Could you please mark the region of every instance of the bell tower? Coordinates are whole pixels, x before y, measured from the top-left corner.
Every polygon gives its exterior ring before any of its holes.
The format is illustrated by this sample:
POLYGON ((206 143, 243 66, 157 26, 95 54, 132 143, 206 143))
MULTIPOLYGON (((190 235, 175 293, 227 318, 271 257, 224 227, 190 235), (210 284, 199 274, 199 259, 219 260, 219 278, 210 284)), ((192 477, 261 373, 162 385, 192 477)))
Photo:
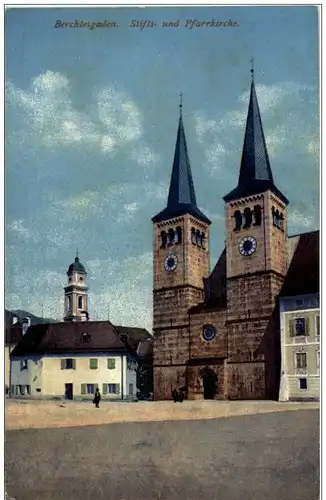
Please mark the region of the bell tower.
POLYGON ((202 301, 204 292, 203 279, 209 276, 209 226, 211 222, 200 210, 197 205, 184 128, 181 102, 178 130, 168 198, 166 208, 152 219, 154 225, 153 258, 153 320, 154 344, 154 399, 171 399, 171 388, 178 388, 185 385, 186 362, 188 358, 189 317, 188 312, 190 307, 202 301))
POLYGON ((69 267, 67 272, 68 280, 68 284, 64 289, 65 302, 64 303, 64 321, 88 321, 89 317, 88 312, 88 297, 87 293, 88 289, 85 280, 87 274, 83 265, 79 259, 78 250, 74 262, 69 267))
POLYGON ((279 337, 276 300, 286 273, 286 230, 287 218, 286 209, 288 201, 275 185, 268 155, 254 81, 254 71, 252 66, 252 78, 249 105, 239 177, 238 186, 224 197, 227 245, 227 295, 229 348, 228 371, 229 394, 231 398, 241 399, 260 398, 273 398, 278 392, 279 337))

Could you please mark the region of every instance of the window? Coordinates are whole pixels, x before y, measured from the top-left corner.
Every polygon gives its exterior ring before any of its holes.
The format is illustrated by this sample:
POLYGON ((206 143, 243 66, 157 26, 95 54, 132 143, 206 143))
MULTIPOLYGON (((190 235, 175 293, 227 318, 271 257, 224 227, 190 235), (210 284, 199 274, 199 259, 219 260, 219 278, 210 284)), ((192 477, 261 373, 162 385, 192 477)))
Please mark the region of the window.
POLYGON ((71 311, 71 296, 67 296, 67 310, 70 311, 71 311))
POLYGON ((245 207, 244 212, 245 223, 243 227, 246 228, 250 227, 252 223, 252 212, 250 208, 246 208, 245 207))
POLYGON ((296 368, 299 369, 303 369, 307 368, 307 354, 305 353, 296 353, 296 368))
POLYGON ((84 383, 86 384, 81 384, 81 394, 95 394, 96 389, 98 388, 98 384, 90 383, 84 383))
POLYGON ((23 396, 27 394, 29 395, 31 394, 30 385, 17 385, 16 388, 16 395, 21 395, 23 396))
POLYGON ((108 369, 115 369, 116 365, 115 367, 115 359, 113 358, 109 358, 107 361, 107 365, 108 369))
POLYGON ((28 360, 21 360, 20 365, 20 371, 28 370, 28 360))
POLYGON ((31 394, 31 390, 30 385, 26 385, 26 391, 29 396, 31 394))
POLYGON ((83 281, 83 277, 80 277, 79 280, 81 283, 83 281))
POLYGON ((82 296, 78 296, 78 309, 81 310, 83 309, 83 298, 82 296))
POLYGON ((254 217, 255 219, 254 226, 260 226, 261 224, 261 209, 260 205, 256 205, 254 208, 254 217))
POLYGON ((81 341, 82 343, 86 343, 89 342, 91 336, 87 333, 86 332, 82 334, 81 341))
POLYGON ((195 228, 192 228, 191 231, 191 240, 193 244, 196 244, 196 232, 195 228))
POLYGON ((174 241, 174 231, 171 227, 168 231, 167 244, 169 246, 173 245, 174 241))
POLYGON ((97 369, 98 367, 98 360, 96 359, 90 359, 90 369, 97 369))
POLYGON ((320 317, 318 314, 315 319, 315 332, 316 336, 320 336, 320 317))
POLYGON ((161 248, 165 248, 167 244, 167 235, 165 231, 162 231, 161 234, 161 248))
POLYGON ((133 395, 133 384, 131 383, 129 383, 129 394, 130 396, 133 395))
POLYGON ((302 336, 307 335, 306 320, 305 318, 301 317, 302 318, 297 318, 293 319, 292 326, 292 335, 297 337, 298 336, 302 336))
POLYGON ((75 359, 71 359, 67 358, 69 359, 62 359, 61 362, 61 370, 68 369, 76 369, 76 361, 75 359))
POLYGON ((299 384, 300 390, 307 390, 307 379, 305 378, 300 378, 299 380, 299 384))
POLYGON ((284 217, 282 213, 280 213, 279 219, 279 223, 278 225, 279 229, 283 230, 284 228, 284 217))
POLYGON ((205 234, 203 231, 201 234, 201 245, 204 250, 206 250, 206 239, 205 234))
POLYGON ((120 390, 120 384, 108 384, 108 393, 111 394, 119 394, 120 390))
POLYGON ((201 234, 199 230, 197 230, 196 233, 196 244, 199 246, 201 246, 201 234))
POLYGON ((320 351, 316 351, 316 359, 317 369, 317 373, 319 373, 320 369, 320 351))
POLYGON ((240 211, 238 209, 234 214, 233 216, 235 220, 235 226, 234 231, 239 231, 241 229, 242 225, 242 215, 240 211))
POLYGON ((175 239, 175 243, 177 244, 181 244, 182 242, 182 231, 181 227, 178 226, 176 229, 175 239))
POLYGON ((41 388, 36 388, 36 392, 40 393, 41 392, 41 388))

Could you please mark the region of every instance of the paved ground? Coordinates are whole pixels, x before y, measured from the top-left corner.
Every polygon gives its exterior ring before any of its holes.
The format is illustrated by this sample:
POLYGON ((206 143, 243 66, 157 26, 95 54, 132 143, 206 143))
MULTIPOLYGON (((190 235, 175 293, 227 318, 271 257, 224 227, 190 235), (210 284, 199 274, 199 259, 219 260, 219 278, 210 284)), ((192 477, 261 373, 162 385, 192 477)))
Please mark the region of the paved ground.
POLYGON ((120 423, 75 428, 7 431, 6 436, 5 455, 6 483, 9 496, 19 500, 89 500, 269 500, 317 500, 319 489, 319 410, 304 410, 215 419, 172 422, 120 423))

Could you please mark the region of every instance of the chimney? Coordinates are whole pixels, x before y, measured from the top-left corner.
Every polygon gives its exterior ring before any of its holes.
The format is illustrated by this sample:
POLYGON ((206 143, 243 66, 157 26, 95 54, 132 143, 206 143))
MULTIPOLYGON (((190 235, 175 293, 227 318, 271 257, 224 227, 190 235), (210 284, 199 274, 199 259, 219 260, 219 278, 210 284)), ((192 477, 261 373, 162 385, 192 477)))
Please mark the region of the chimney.
POLYGON ((13 316, 12 319, 12 325, 15 325, 18 321, 18 317, 17 316, 13 316))
POLYGON ((30 325, 31 327, 31 319, 30 317, 26 317, 22 319, 22 334, 25 335, 30 325))

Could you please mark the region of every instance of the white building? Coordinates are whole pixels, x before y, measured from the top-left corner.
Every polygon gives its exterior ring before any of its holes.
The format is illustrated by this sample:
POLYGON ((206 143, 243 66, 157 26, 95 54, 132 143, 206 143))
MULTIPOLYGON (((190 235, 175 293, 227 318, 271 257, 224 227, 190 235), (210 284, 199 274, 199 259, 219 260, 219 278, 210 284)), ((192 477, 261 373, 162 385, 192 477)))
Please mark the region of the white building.
POLYGON ((127 340, 121 338, 119 330, 109 321, 97 322, 67 322, 62 323, 42 324, 29 327, 26 333, 11 354, 11 392, 13 397, 72 399, 77 400, 92 399, 98 387, 103 400, 108 399, 135 399, 137 390, 136 383, 137 355, 127 340))

